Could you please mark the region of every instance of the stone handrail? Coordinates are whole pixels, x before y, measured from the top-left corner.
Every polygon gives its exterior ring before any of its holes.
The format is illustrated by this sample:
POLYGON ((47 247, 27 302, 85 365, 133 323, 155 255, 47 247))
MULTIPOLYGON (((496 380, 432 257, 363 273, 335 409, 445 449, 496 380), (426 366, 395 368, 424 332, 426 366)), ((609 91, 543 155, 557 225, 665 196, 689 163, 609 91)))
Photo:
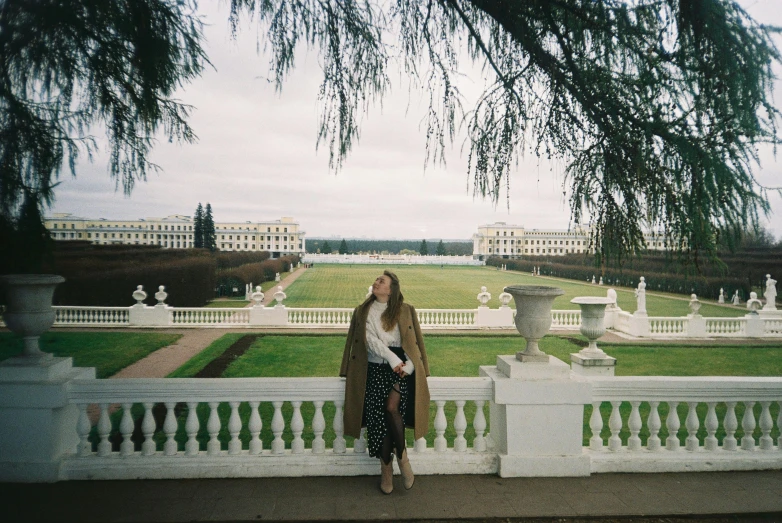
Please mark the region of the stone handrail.
POLYGON ((52 307, 55 311, 55 323, 59 326, 75 325, 82 326, 120 326, 129 324, 129 309, 125 307, 72 306, 67 307, 52 307))
POLYGON ((169 320, 171 325, 180 326, 246 326, 250 324, 250 318, 249 309, 237 308, 191 308, 173 307, 169 309, 169 320))
MULTIPOLYGON (((230 378, 226 379, 146 379, 74 380, 69 388, 68 401, 79 409, 76 427, 79 441, 76 452, 64 461, 64 473, 67 479, 177 478, 188 477, 339 475, 374 474, 378 461, 368 458, 364 436, 350 443, 343 433, 344 378, 230 378), (271 427, 272 437, 261 440, 263 427, 271 427), (198 434, 208 432, 208 442, 198 442, 198 434), (329 445, 324 438, 328 426, 333 436, 329 445), (132 440, 134 430, 140 431, 140 440, 132 440), (187 438, 183 446, 177 443, 176 437, 187 438), (111 447, 114 438, 120 440, 118 447, 111 447), (113 416, 111 405, 120 405, 113 416)), ((417 440, 410 453, 419 473, 496 473, 496 454, 487 450, 485 406, 492 397, 492 384, 489 378, 432 378, 428 381, 435 410, 434 438, 417 440), (456 431, 450 443, 444 435, 449 425, 456 431), (469 427, 474 436, 471 447, 464 436, 469 427), (464 410, 470 410, 469 423, 464 410)))
POLYGON ((688 319, 685 317, 649 317, 649 335, 652 337, 661 336, 665 337, 676 336, 686 336, 688 328, 688 319))
POLYGON ((592 388, 591 414, 589 418, 589 450, 593 472, 632 472, 730 470, 764 467, 775 468, 782 465, 782 446, 778 437, 775 442, 771 435, 779 433, 782 423, 782 378, 700 377, 654 377, 589 378, 592 388))

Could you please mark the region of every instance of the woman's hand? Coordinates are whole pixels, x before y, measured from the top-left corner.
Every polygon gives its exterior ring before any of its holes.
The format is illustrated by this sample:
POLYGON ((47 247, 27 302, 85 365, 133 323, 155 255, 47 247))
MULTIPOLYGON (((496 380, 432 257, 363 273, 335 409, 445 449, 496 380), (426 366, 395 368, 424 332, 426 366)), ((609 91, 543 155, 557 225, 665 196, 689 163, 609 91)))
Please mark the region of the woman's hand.
POLYGON ((403 369, 404 369, 404 363, 400 363, 392 370, 396 373, 401 377, 403 378, 407 375, 403 369))

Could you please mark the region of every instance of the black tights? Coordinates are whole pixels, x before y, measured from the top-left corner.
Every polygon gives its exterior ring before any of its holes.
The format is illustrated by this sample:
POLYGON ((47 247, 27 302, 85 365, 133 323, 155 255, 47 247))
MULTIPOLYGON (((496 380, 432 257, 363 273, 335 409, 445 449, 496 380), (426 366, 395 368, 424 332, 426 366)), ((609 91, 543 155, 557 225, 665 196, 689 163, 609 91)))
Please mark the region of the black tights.
POLYGON ((402 459, 402 454, 405 449, 405 444, 404 423, 399 408, 401 397, 401 392, 397 383, 389 392, 386 404, 385 418, 387 433, 382 442, 380 452, 380 456, 385 465, 391 462, 393 448, 396 448, 396 454, 398 459, 402 459))

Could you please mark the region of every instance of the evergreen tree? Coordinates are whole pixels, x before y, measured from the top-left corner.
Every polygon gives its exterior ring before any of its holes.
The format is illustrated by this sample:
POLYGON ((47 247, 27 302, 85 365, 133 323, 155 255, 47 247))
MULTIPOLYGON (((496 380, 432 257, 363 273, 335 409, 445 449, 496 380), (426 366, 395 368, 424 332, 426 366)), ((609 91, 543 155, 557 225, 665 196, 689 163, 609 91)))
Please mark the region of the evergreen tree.
POLYGON ((199 202, 195 213, 194 220, 194 248, 204 248, 204 211, 201 203, 199 202))
POLYGON ((205 212, 203 230, 204 248, 208 248, 211 252, 216 250, 216 236, 214 220, 210 203, 207 202, 205 212))
POLYGON ((321 248, 321 253, 326 254, 330 254, 332 253, 332 249, 328 241, 326 239, 323 244, 321 248))
POLYGON ((44 253, 47 241, 37 231, 44 227, 41 216, 44 206, 51 205, 58 176, 67 168, 74 177, 81 155, 91 159, 96 149, 95 130, 105 129, 109 175, 129 194, 137 180, 145 180, 148 173, 159 169, 149 158, 154 142, 163 136, 169 141, 193 143, 196 137, 187 120, 191 108, 177 100, 183 88, 200 74, 207 59, 201 44, 203 23, 193 0, 134 0, 130 2, 91 0, 56 2, 31 2, 27 0, 5 0, 0 3, 0 216, 0 224, 26 235, 30 252, 44 253), (32 226, 37 212, 39 225, 32 226))
POLYGON ((341 243, 339 247, 339 254, 348 254, 348 247, 345 239, 342 239, 341 243))
POLYGON ((426 240, 424 238, 421 243, 419 249, 419 253, 422 255, 428 255, 428 248, 426 240))
POLYGON ((440 240, 437 246, 436 250, 436 254, 442 256, 446 254, 446 249, 444 244, 442 240, 440 240))

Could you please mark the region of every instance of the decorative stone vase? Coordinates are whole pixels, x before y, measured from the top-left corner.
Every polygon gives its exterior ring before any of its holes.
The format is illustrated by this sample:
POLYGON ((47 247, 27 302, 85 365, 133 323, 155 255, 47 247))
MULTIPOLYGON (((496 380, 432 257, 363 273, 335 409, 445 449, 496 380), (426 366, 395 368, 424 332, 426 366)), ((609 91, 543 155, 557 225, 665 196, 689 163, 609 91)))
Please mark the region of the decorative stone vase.
POLYGON ((596 297, 577 297, 571 300, 571 303, 579 305, 581 312, 581 325, 580 330, 581 334, 587 338, 589 342, 588 346, 580 351, 578 354, 585 358, 605 358, 608 356, 597 346, 596 341, 605 334, 606 330, 605 325, 605 311, 607 306, 615 302, 610 298, 596 297))
POLYGON ((548 362, 550 357, 539 349, 538 341, 549 331, 552 322, 551 311, 552 305, 555 298, 564 294, 564 290, 556 287, 542 286, 512 285, 504 288, 504 291, 512 295, 516 305, 515 325, 518 331, 526 341, 526 346, 525 350, 516 354, 517 360, 524 362, 548 362))
POLYGON ((11 331, 23 337, 24 343, 24 350, 22 356, 33 362, 37 362, 49 359, 53 356, 40 350, 39 343, 40 335, 50 329, 55 319, 55 312, 52 307, 53 296, 56 286, 66 280, 62 276, 47 274, 13 274, 0 276, 0 283, 5 288, 6 308, 3 318, 6 325, 11 331))

